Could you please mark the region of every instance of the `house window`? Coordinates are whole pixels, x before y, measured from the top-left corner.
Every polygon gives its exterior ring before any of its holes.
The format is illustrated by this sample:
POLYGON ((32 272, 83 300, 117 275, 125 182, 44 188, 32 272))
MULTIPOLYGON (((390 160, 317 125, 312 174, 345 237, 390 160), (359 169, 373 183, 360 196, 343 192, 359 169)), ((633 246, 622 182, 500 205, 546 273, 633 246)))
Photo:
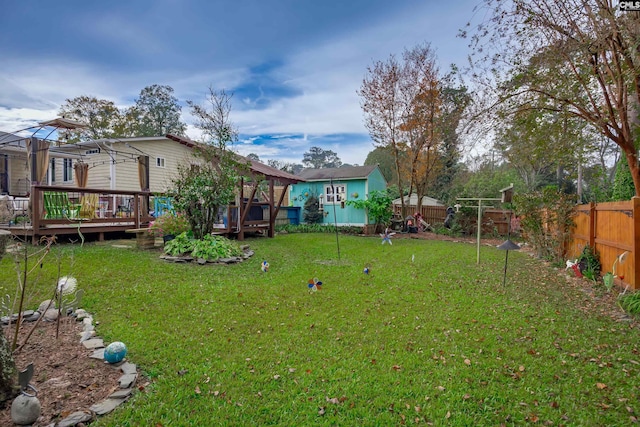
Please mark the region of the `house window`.
POLYGON ((165 168, 165 158, 157 157, 156 160, 156 166, 161 168, 165 168))
POLYGON ((100 149, 98 148, 94 149, 90 149, 85 151, 85 155, 99 154, 100 153, 100 149))
POLYGON ((50 177, 50 181, 52 184, 56 182, 56 160, 55 158, 51 158, 50 161, 49 171, 50 177))
POLYGON ((329 185, 325 185, 325 203, 338 203, 342 202, 346 200, 346 185, 340 184, 336 184, 332 185, 328 184, 329 185))
POLYGON ((63 181, 65 182, 69 182, 73 180, 73 168, 72 159, 63 159, 63 181))

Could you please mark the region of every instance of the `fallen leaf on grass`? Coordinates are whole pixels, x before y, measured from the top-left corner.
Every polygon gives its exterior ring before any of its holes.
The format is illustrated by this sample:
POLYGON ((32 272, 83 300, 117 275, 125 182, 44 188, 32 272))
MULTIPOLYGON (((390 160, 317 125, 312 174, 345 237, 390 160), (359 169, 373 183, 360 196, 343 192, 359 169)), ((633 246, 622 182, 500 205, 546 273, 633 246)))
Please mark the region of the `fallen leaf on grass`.
POLYGON ((598 389, 602 390, 607 388, 607 385, 603 383, 597 383, 596 385, 598 389))
POLYGON ((445 416, 445 419, 449 419, 451 416, 451 414, 449 410, 445 416))
POLYGON ((327 408, 323 407, 320 407, 318 411, 318 415, 323 416, 325 413, 325 409, 327 408))
POLYGON ((201 391, 199 387, 197 385, 195 388, 195 393, 197 394, 201 394, 201 391))
POLYGON ((468 359, 464 359, 464 363, 467 365, 471 365, 471 361, 468 359))
POLYGON ((397 365, 393 365, 392 369, 393 369, 397 371, 401 370, 401 366, 397 365))

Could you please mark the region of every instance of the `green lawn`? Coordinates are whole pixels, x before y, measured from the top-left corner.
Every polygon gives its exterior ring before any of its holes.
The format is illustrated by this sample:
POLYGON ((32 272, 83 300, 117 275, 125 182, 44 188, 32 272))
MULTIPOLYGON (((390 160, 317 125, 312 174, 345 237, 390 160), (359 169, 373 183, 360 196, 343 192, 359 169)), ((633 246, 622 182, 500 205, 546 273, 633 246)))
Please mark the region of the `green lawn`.
MULTIPOLYGON (((56 247, 38 273, 40 283, 55 283, 58 259, 62 259, 62 274, 74 274, 85 291, 83 305, 99 323, 97 331, 107 342, 124 341, 130 350, 128 356, 153 383, 112 414, 98 419, 94 426, 322 425, 373 426, 424 424, 465 426, 536 423, 540 425, 628 425, 640 409, 638 376, 640 369, 638 330, 598 314, 598 310, 583 311, 591 297, 566 285, 562 275, 523 253, 510 252, 507 287, 501 286, 505 252, 482 246, 481 263, 476 265, 476 245, 411 239, 393 241, 393 246, 382 245, 379 238, 340 236, 341 261, 337 256, 334 234, 291 234, 248 241, 257 254, 240 265, 206 266, 165 263, 157 253, 111 247, 108 243, 56 247), (323 282, 322 291, 310 294, 306 283, 315 276, 323 282), (268 274, 259 269, 264 259, 271 263, 268 274), (372 270, 368 276, 362 272, 367 264, 372 270)), ((0 284, 16 282, 9 256, 0 263, 0 284)), ((32 309, 50 292, 31 290, 32 309)))

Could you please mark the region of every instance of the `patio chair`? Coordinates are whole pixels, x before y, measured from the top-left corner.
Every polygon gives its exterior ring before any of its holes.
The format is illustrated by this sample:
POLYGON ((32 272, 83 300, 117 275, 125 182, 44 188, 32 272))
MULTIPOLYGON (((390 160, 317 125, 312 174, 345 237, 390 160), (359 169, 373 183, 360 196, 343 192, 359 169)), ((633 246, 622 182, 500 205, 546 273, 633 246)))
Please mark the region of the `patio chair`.
POLYGON ((97 217, 97 211, 99 204, 99 197, 97 193, 93 193, 83 195, 80 199, 80 207, 79 214, 80 218, 92 219, 97 217))
POLYGON ((43 201, 45 212, 45 219, 62 219, 66 218, 70 219, 77 218, 79 213, 80 207, 71 203, 66 192, 43 192, 43 201))
POLYGON ((154 215, 156 218, 166 213, 175 213, 173 206, 171 197, 161 196, 157 196, 159 197, 154 197, 154 215))

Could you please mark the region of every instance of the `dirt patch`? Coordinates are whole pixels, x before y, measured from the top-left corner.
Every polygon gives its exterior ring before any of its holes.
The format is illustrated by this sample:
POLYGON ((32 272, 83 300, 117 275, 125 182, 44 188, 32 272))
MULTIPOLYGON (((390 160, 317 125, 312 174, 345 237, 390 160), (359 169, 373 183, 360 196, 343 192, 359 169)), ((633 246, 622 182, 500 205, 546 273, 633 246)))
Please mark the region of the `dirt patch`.
MULTIPOLYGON (((72 318, 65 318, 60 323, 56 340, 56 323, 41 322, 30 338, 26 346, 14 355, 17 368, 22 371, 29 363, 34 363, 34 373, 31 383, 38 391, 37 395, 42 407, 41 416, 33 426, 45 426, 62 420, 73 412, 87 410, 90 406, 103 400, 119 388, 118 379, 123 375, 120 370, 100 360, 89 358, 93 350, 88 350, 80 343, 81 323, 72 318)), ((11 401, 7 401, 0 409, 0 426, 13 426, 10 414, 11 401)), ((22 326, 19 332, 19 342, 22 342, 34 323, 30 323, 22 326)), ((13 341, 14 327, 2 328, 9 342, 13 341)))

